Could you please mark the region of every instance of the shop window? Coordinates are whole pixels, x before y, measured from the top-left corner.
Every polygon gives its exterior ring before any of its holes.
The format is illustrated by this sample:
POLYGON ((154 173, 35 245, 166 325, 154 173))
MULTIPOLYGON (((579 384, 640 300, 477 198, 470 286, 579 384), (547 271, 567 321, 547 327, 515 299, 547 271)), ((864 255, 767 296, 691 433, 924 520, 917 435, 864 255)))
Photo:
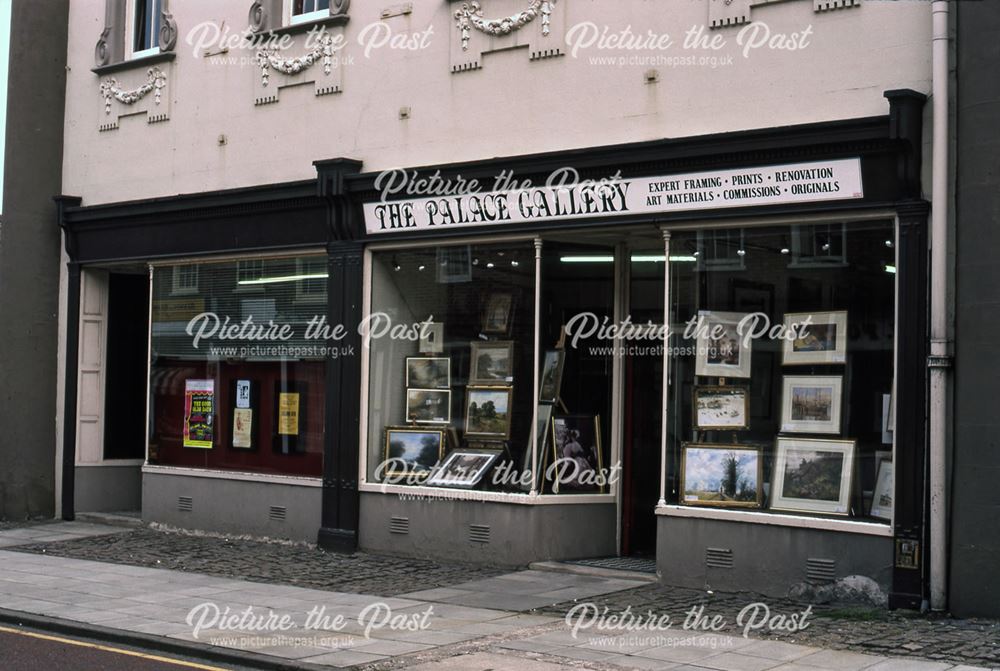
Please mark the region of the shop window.
POLYGON ((853 222, 727 231, 724 240, 739 240, 740 264, 724 270, 688 259, 692 248, 710 253, 715 233, 676 232, 671 239, 670 299, 673 330, 668 417, 667 502, 682 505, 806 515, 836 516, 885 523, 892 518, 894 341, 895 325, 894 225, 890 222, 853 222))
POLYGON ((149 463, 159 465, 320 477, 322 470, 326 355, 329 342, 310 335, 309 327, 325 317, 325 281, 311 290, 316 302, 302 302, 298 296, 302 267, 325 266, 326 256, 199 263, 153 268, 151 344, 149 463), (249 295, 238 291, 241 286, 257 289, 249 295))
POLYGON ((374 251, 371 256, 371 307, 368 322, 368 424, 363 446, 368 482, 484 490, 521 495, 531 491, 548 494, 608 493, 610 486, 599 477, 610 457, 611 357, 604 349, 571 348, 564 337, 563 325, 582 310, 608 315, 614 296, 614 251, 544 241, 541 266, 536 266, 534 243, 524 242, 374 251), (541 289, 540 322, 535 320, 535 288, 541 289), (535 370, 539 377, 539 394, 535 395, 535 370), (536 328, 540 355, 535 357, 536 328))

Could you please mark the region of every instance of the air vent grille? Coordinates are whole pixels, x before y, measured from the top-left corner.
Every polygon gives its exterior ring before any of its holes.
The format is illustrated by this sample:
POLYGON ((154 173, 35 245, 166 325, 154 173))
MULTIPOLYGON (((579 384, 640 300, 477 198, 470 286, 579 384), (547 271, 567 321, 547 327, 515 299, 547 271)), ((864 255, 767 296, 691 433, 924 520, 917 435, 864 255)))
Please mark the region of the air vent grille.
POLYGON ((283 506, 270 506, 269 511, 269 516, 270 520, 277 521, 285 521, 287 516, 287 508, 283 506))
POLYGON ((815 558, 807 558, 806 565, 806 573, 807 581, 815 584, 820 583, 832 583, 836 578, 836 565, 835 561, 831 559, 815 558))
POLYGON ((409 529, 410 521, 408 517, 392 516, 389 522, 389 533, 403 535, 409 534, 409 529))
POLYGON ((490 542, 491 528, 489 525, 473 524, 469 524, 469 538, 470 542, 487 544, 490 542))
POLYGON ((191 512, 193 509, 193 498, 189 496, 179 496, 178 499, 178 510, 184 512, 191 512))
POLYGON ((714 568, 722 568, 729 569, 733 567, 733 553, 731 549, 711 548, 706 548, 706 566, 714 568))

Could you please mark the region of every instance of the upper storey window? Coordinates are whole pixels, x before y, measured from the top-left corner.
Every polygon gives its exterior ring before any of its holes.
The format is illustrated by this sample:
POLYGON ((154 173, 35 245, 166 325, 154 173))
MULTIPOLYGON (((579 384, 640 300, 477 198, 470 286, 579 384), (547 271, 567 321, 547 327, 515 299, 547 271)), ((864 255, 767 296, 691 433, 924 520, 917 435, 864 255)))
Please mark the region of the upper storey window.
POLYGON ((291 0, 290 4, 291 12, 290 22, 294 24, 314 21, 330 17, 330 0, 291 0))
POLYGON ((132 0, 130 8, 132 15, 131 27, 132 31, 131 40, 132 58, 139 58, 159 53, 159 41, 161 0, 132 0))

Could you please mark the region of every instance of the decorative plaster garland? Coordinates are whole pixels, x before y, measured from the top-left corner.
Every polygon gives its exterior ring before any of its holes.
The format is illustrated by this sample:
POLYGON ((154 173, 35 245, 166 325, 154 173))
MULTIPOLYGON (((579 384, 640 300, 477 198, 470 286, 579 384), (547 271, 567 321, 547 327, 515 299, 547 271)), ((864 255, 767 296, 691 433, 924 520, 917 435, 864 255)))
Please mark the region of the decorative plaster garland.
POLYGON ((309 68, 322 58, 324 74, 329 75, 332 69, 333 39, 330 35, 323 35, 319 41, 319 45, 310 52, 302 56, 294 58, 280 58, 273 50, 263 49, 257 51, 256 56, 257 63, 261 70, 262 86, 268 87, 271 68, 287 75, 295 75, 309 68))
POLYGON ((160 105, 162 90, 166 85, 166 76, 157 66, 147 70, 147 81, 137 88, 130 90, 125 90, 121 88, 116 78, 110 78, 100 84, 100 92, 105 100, 105 113, 111 115, 111 102, 113 98, 122 104, 129 105, 135 104, 151 91, 155 91, 154 96, 155 105, 160 105))
POLYGON ((481 6, 478 0, 463 4, 460 10, 456 11, 455 16, 458 28, 461 32, 462 50, 467 52, 471 34, 471 27, 484 33, 495 36, 505 35, 518 30, 532 21, 540 15, 542 23, 542 34, 547 37, 550 33, 551 13, 556 0, 529 0, 529 5, 526 10, 510 16, 498 19, 487 19, 483 17, 481 6))

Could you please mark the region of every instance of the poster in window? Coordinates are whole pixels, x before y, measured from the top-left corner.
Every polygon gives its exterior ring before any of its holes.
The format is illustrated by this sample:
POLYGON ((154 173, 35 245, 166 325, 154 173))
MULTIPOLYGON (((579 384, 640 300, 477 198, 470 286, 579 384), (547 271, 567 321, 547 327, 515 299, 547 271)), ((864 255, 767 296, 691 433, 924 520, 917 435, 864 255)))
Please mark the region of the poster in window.
POLYGON ((233 416, 233 437, 232 444, 233 448, 250 449, 253 447, 252 435, 253 415, 253 410, 249 408, 235 408, 233 416))
POLYGON ((215 399, 214 380, 207 380, 187 379, 185 383, 185 405, 183 435, 183 446, 192 448, 209 449, 213 448, 214 434, 214 405, 215 399))
POLYGON ((259 416, 257 412, 258 402, 258 385, 256 381, 248 379, 236 379, 231 382, 232 406, 232 437, 231 444, 233 448, 244 450, 257 449, 257 424, 259 416))
POLYGON ((296 392, 280 392, 278 398, 278 435, 292 435, 297 436, 299 433, 299 420, 300 394, 296 392))
POLYGON ((306 393, 305 384, 300 382, 284 381, 279 381, 275 384, 274 407, 274 426, 273 431, 275 451, 282 454, 291 454, 303 452, 305 447, 302 442, 304 429, 305 397, 306 393))

